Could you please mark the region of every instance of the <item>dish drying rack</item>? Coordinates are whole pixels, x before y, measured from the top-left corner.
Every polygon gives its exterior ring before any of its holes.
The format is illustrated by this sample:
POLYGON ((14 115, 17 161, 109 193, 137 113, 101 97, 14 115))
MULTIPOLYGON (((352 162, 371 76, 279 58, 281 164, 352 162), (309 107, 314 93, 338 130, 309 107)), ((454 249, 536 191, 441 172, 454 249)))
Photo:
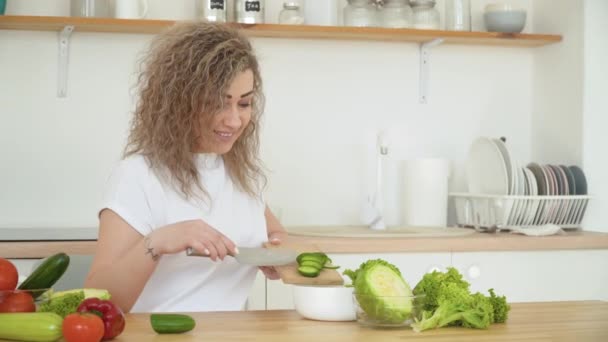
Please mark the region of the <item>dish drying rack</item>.
POLYGON ((460 193, 452 193, 448 195, 454 199, 458 226, 472 228, 482 231, 489 231, 532 228, 548 224, 554 224, 564 229, 580 229, 591 196, 585 195, 536 196, 510 195, 495 195, 460 193))

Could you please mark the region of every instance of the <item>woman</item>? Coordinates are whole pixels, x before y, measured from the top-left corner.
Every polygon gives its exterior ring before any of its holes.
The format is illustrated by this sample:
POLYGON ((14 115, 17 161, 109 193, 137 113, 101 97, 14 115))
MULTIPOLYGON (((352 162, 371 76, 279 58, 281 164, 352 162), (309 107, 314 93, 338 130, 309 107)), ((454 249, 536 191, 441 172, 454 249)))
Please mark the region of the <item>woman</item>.
MULTIPOLYGON (((112 172, 99 216, 100 224, 96 255, 85 283, 85 287, 104 288, 110 291, 113 301, 126 312, 177 312, 239 310, 243 308, 257 272, 255 267, 240 265, 230 256, 239 253, 236 246, 259 247, 266 241, 279 243, 285 232, 278 221, 264 204, 262 190, 265 180, 258 157, 260 115, 264 106, 259 66, 249 42, 234 29, 213 23, 188 23, 177 25, 157 37, 144 63, 144 68, 139 77, 140 93, 123 159, 112 172), (187 257, 185 251, 188 247, 207 254, 209 258, 187 257)), ((279 278, 273 268, 263 266, 262 270, 269 279, 279 278)))

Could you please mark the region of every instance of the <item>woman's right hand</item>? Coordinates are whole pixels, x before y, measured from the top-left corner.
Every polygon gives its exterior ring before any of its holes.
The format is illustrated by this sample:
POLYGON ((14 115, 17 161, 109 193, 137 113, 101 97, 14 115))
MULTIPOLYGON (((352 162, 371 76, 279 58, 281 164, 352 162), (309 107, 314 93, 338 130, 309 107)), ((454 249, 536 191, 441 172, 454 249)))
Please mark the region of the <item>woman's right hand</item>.
POLYGON ((154 231, 147 236, 151 248, 161 255, 178 253, 184 251, 190 247, 199 252, 208 255, 214 261, 219 259, 223 260, 226 255, 236 255, 238 251, 235 244, 227 237, 203 221, 201 220, 190 220, 176 223, 162 227, 154 231))

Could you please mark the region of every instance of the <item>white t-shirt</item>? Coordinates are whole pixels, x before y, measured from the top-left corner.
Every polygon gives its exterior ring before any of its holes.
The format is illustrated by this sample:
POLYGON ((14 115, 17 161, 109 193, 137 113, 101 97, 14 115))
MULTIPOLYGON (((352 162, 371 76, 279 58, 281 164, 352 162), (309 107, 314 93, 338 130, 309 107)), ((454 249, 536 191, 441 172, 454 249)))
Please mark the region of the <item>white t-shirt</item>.
MULTIPOLYGON (((186 200, 152 170, 142 155, 133 155, 121 161, 110 176, 102 208, 111 209, 143 236, 166 225, 186 220, 201 219, 228 237, 238 246, 259 247, 267 238, 263 199, 253 197, 239 190, 233 183, 226 171, 222 157, 215 154, 196 154, 196 163, 201 181, 211 201, 186 200)), ((256 267, 239 264, 230 256, 221 261, 214 262, 207 258, 186 256, 185 252, 163 255, 131 312, 186 312, 209 311, 230 311, 243 309, 257 272, 256 267)))

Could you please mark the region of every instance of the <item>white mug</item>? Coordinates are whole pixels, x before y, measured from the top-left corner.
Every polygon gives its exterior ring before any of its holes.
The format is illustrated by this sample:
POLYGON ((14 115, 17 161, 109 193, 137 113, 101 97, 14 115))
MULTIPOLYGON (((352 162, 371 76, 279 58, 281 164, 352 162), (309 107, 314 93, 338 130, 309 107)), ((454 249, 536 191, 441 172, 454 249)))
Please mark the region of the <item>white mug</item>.
POLYGON ((125 19, 141 19, 147 16, 148 8, 148 0, 115 0, 115 17, 125 19))

